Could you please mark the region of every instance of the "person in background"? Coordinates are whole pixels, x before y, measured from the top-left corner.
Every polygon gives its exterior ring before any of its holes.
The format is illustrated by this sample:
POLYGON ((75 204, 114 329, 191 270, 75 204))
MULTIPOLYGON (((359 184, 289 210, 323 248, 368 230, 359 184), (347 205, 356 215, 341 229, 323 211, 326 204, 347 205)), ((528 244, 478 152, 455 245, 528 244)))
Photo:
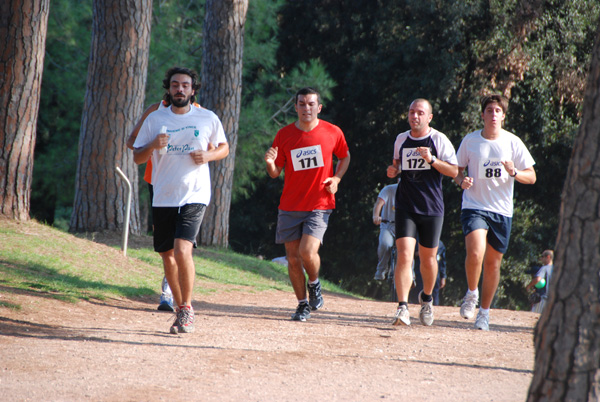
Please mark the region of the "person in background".
POLYGON ((372 218, 375 225, 379 225, 380 229, 377 252, 378 258, 378 262, 374 278, 376 280, 384 280, 389 273, 390 264, 390 260, 395 239, 395 199, 398 183, 384 186, 380 192, 374 205, 372 218))
POLYGON ((276 178, 284 171, 284 184, 279 206, 276 234, 276 243, 285 245, 286 255, 288 262, 288 272, 298 303, 295 313, 290 317, 295 321, 306 321, 310 316, 311 310, 321 309, 324 303, 319 279, 320 259, 318 251, 328 224, 329 217, 335 206, 335 194, 338 190, 338 186, 350 163, 350 153, 343 133, 339 127, 318 118, 322 106, 319 93, 313 88, 305 87, 296 92, 295 107, 298 117, 297 121, 279 130, 271 146, 264 155, 267 172, 271 178, 276 178), (333 155, 339 159, 334 173, 333 167, 333 155), (305 271, 308 277, 308 285, 306 282, 305 271))
POLYGON ((535 162, 521 139, 514 134, 502 129, 508 108, 508 99, 501 95, 490 95, 482 98, 480 103, 483 128, 466 135, 461 142, 457 155, 459 168, 455 181, 463 191, 461 220, 466 246, 465 268, 468 288, 460 309, 460 315, 467 320, 473 317, 479 298, 478 284, 483 269, 483 277, 480 308, 474 325, 476 329, 489 331, 489 311, 500 280, 500 268, 503 256, 508 248, 512 223, 514 183, 535 184, 536 174, 533 166, 535 162))
MULTIPOLYGON (((149 114, 161 108, 169 107, 169 104, 164 100, 151 105, 145 111, 134 127, 127 140, 126 145, 129 149, 134 150, 133 146, 143 123, 149 114)), ((166 277, 163 277, 161 288, 161 295, 158 307, 157 309, 163 311, 168 311, 172 312, 175 311, 173 303, 173 296, 166 277)), ((151 159, 149 159, 145 168, 144 181, 147 181, 150 197, 150 202, 152 202, 153 190, 151 179, 152 165, 151 159)))
POLYGON ((537 303, 533 304, 532 311, 538 313, 542 312, 548 297, 548 293, 549 285, 553 270, 553 258, 554 254, 553 250, 546 250, 542 253, 541 258, 542 266, 537 271, 530 282, 526 287, 527 292, 532 290, 536 292, 541 296, 541 300, 537 303))

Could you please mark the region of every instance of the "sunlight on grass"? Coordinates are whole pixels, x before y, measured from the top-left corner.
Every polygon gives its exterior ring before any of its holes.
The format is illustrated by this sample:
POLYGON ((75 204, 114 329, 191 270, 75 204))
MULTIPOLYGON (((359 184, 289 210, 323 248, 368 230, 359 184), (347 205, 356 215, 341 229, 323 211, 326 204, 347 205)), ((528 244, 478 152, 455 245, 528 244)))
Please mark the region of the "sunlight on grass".
MULTIPOLYGON (((163 276, 162 260, 159 254, 148 248, 129 249, 126 258, 118 247, 110 247, 80 238, 34 221, 23 223, 0 220, 0 299, 6 294, 23 291, 38 295, 71 302, 94 299, 102 300, 106 298, 117 297, 133 298, 160 294, 160 286, 163 276)), ((255 292, 276 290, 292 292, 286 266, 218 248, 200 248, 193 251, 196 270, 195 294, 208 294, 216 292, 255 292)), ((340 293, 349 294, 338 287, 322 280, 324 289, 340 293)), ((20 308, 17 304, 0 301, 0 308, 20 308)))

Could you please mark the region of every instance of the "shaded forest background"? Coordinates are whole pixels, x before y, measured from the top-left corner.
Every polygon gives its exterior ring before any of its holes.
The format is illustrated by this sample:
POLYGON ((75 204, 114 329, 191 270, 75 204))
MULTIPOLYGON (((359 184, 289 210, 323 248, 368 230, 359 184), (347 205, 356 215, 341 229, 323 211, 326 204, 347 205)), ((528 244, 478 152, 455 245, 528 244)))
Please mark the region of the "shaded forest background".
MULTIPOLYGON (((284 255, 284 248, 273 243, 282 180, 272 180, 265 174, 263 156, 279 127, 294 121, 293 95, 300 86, 311 85, 320 89, 324 99, 322 118, 342 127, 352 152, 352 162, 337 195, 337 209, 331 219, 321 252, 324 277, 353 291, 374 296, 380 288, 371 280, 375 269, 378 228, 371 223, 371 210, 380 189, 391 182, 384 171, 390 162, 395 136, 408 128, 406 114, 410 102, 417 97, 429 98, 435 110, 432 126, 447 134, 457 149, 463 136, 481 125, 478 100, 483 93, 504 93, 511 101, 505 127, 523 138, 536 161, 537 183, 533 186, 515 185, 515 209, 511 245, 503 263, 501 284, 495 301, 496 307, 527 309, 527 296, 523 289, 542 249, 555 247, 562 189, 581 112, 585 82, 600 9, 597 1, 426 1, 327 0, 298 2, 250 0, 245 33, 243 98, 230 220, 230 247, 236 251, 271 258, 284 255)), ((73 205, 77 152, 89 55, 92 0, 53 0, 50 11, 38 125, 30 215, 40 220, 67 230, 73 205)), ((144 107, 162 98, 161 80, 167 68, 178 64, 200 70, 202 51, 203 1, 154 1, 149 68, 144 107)), ((444 182, 446 214, 442 239, 447 246, 448 284, 442 295, 443 304, 456 304, 465 292, 464 242, 459 221, 461 192, 448 178, 444 182)), ((140 207, 147 217, 149 200, 145 184, 140 186, 140 207)))

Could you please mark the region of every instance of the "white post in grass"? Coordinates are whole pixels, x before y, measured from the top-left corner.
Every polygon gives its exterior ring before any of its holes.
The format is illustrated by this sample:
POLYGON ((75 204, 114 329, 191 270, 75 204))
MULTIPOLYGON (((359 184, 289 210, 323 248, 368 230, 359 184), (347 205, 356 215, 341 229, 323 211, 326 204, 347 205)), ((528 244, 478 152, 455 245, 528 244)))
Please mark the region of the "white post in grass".
POLYGON ((117 174, 124 180, 127 186, 127 204, 125 214, 124 225, 122 239, 122 247, 123 255, 126 256, 127 250, 128 237, 130 216, 131 199, 132 195, 131 196, 132 190, 131 183, 118 166, 117 165, 116 170, 117 174))

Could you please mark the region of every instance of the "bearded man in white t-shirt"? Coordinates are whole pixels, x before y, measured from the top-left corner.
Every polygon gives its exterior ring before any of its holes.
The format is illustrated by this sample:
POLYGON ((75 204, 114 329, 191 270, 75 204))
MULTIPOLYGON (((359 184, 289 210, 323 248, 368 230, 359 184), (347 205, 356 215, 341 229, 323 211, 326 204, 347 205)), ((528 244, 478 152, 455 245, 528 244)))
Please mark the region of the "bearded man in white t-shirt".
POLYGON ((171 106, 151 113, 144 122, 134 143, 134 160, 138 165, 152 159, 152 181, 154 192, 152 201, 154 226, 154 248, 162 257, 165 274, 175 300, 177 316, 170 329, 171 334, 184 333, 194 331, 194 312, 191 304, 195 270, 192 254, 205 210, 211 199, 211 186, 208 162, 223 159, 229 154, 229 148, 221 122, 213 112, 192 106, 196 93, 200 86, 197 73, 186 68, 174 67, 167 71, 163 85, 170 99, 171 106))
POLYGON ((478 286, 483 267, 483 277, 480 308, 475 323, 475 328, 489 331, 489 310, 499 283, 501 262, 509 243, 513 212, 513 191, 515 181, 524 184, 534 184, 536 180, 533 158, 520 138, 502 128, 508 107, 508 100, 502 95, 488 95, 481 100, 481 108, 484 128, 473 132, 464 137, 457 153, 459 173, 454 180, 463 190, 461 221, 465 238, 467 255, 465 262, 468 290, 463 300, 460 311, 461 316, 466 319, 473 318, 479 297, 478 286))

